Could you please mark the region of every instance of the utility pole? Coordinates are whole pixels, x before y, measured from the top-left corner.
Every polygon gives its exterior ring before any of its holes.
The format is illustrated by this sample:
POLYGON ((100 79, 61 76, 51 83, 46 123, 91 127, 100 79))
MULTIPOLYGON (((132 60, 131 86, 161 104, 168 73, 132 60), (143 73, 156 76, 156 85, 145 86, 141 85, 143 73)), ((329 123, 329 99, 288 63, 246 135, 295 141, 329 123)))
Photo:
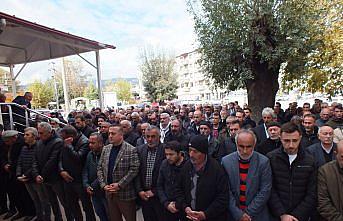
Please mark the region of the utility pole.
POLYGON ((53 77, 54 83, 54 90, 55 98, 57 109, 57 110, 61 109, 59 107, 59 97, 57 83, 56 78, 56 74, 57 72, 55 68, 55 62, 51 62, 50 64, 52 64, 52 69, 48 69, 53 72, 52 79, 53 77))
POLYGON ((64 95, 65 105, 65 110, 68 115, 70 111, 70 106, 68 92, 67 84, 66 80, 65 69, 65 62, 63 57, 62 60, 62 64, 61 69, 62 79, 64 95))

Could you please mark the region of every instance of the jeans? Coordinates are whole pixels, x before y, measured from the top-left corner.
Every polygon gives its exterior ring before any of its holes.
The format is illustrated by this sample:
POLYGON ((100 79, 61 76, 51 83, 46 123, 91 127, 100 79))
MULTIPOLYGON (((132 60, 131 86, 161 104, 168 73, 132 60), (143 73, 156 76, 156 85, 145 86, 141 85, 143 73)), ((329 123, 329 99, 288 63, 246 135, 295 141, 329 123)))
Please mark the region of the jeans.
POLYGON ((93 195, 92 198, 93 205, 96 213, 97 215, 100 219, 100 221, 108 221, 107 208, 107 202, 105 197, 103 196, 99 196, 93 195))

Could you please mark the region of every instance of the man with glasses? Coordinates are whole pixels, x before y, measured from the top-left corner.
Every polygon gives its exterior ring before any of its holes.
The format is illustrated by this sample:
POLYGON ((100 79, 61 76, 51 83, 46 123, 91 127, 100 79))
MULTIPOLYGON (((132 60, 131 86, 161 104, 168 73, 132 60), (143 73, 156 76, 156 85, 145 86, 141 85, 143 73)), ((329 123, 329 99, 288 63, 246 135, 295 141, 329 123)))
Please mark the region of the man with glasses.
POLYGON ((281 128, 281 138, 282 146, 279 148, 267 154, 270 160, 272 171, 273 184, 271 196, 269 200, 269 207, 274 218, 283 221, 297 221, 308 220, 316 206, 316 167, 315 162, 312 156, 305 152, 304 148, 300 146, 301 140, 301 131, 299 127, 292 123, 286 123, 281 128))

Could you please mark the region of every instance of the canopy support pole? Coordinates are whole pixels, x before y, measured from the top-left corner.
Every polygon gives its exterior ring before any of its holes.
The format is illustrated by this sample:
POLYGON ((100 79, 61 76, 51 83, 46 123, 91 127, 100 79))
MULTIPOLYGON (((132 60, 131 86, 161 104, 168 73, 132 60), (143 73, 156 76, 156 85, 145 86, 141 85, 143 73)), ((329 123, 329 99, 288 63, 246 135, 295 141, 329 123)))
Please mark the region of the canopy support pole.
POLYGON ((9 69, 10 67, 10 74, 12 81, 12 88, 13 100, 16 96, 16 92, 17 94, 16 87, 14 72, 14 69, 13 71, 14 65, 10 64, 9 69))
POLYGON ((100 59, 99 50, 97 50, 95 51, 96 57, 96 62, 97 78, 98 93, 99 99, 99 104, 102 111, 104 109, 103 98, 102 90, 101 79, 101 74, 100 63, 100 59))

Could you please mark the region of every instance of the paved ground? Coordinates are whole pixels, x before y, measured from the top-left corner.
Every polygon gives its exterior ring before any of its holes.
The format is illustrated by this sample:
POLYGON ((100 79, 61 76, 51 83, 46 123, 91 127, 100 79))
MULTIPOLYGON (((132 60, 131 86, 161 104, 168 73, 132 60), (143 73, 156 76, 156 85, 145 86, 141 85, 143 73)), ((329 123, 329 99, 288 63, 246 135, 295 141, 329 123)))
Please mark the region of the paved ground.
MULTIPOLYGON (((137 221, 144 221, 141 210, 138 210, 137 213, 137 221)), ((0 221, 2 221, 5 219, 2 218, 6 215, 2 215, 1 217, 0 215, 0 221)), ((23 218, 21 219, 17 220, 19 221, 23 221, 25 219, 23 218)), ((11 219, 9 219, 5 220, 8 221, 11 219)), ((64 219, 66 218, 64 217, 63 217, 64 219)), ((99 220, 98 217, 97 220, 99 220)))

